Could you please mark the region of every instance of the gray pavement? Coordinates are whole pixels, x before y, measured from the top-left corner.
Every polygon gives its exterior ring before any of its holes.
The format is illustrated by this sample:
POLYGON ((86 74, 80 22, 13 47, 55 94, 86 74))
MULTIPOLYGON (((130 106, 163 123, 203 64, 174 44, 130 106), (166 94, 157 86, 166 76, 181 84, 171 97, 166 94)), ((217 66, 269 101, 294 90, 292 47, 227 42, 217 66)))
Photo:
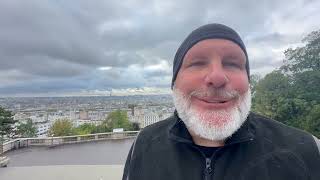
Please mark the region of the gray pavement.
POLYGON ((53 147, 33 147, 14 150, 4 154, 10 158, 9 166, 5 168, 0 168, 0 180, 20 180, 24 179, 41 180, 114 180, 120 180, 122 176, 123 168, 128 152, 134 139, 130 139, 116 140, 110 140, 77 144, 72 144, 53 147))
POLYGON ((123 169, 123 165, 60 165, 56 166, 39 166, 17 167, 8 167, 7 169, 1 168, 0 171, 0 179, 3 180, 121 180, 123 169))
POLYGON ((134 139, 132 137, 131 139, 113 140, 109 140, 83 143, 79 144, 72 144, 64 145, 53 147, 29 147, 11 151, 5 154, 7 156, 11 159, 8 167, 29 166, 59 165, 119 165, 124 164, 129 150, 134 139))

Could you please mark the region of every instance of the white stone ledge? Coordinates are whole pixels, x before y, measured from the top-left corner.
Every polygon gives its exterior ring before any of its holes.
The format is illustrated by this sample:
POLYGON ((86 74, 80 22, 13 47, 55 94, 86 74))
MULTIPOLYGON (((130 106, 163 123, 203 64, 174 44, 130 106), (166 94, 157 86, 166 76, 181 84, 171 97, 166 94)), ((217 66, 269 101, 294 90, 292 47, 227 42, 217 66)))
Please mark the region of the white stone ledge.
POLYGON ((37 166, 15 167, 0 168, 0 180, 22 180, 26 179, 39 180, 121 180, 123 171, 123 165, 56 165, 52 166, 37 166))

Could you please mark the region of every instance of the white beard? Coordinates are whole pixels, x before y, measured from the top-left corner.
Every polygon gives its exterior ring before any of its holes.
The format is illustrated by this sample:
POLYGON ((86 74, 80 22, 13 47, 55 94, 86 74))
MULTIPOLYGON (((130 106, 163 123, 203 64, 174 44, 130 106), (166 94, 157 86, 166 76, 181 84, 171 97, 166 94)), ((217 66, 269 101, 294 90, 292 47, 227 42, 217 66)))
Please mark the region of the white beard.
MULTIPOLYGON (((194 134, 206 139, 215 141, 219 141, 224 140, 229 137, 237 131, 246 120, 250 110, 251 106, 251 94, 250 87, 244 95, 238 95, 238 101, 234 107, 228 109, 216 110, 214 109, 200 112, 194 107, 192 105, 190 101, 190 95, 186 95, 184 94, 174 87, 173 92, 173 99, 175 107, 181 119, 185 124, 189 131, 191 130, 194 134)), ((233 93, 229 93, 229 95, 233 93)))

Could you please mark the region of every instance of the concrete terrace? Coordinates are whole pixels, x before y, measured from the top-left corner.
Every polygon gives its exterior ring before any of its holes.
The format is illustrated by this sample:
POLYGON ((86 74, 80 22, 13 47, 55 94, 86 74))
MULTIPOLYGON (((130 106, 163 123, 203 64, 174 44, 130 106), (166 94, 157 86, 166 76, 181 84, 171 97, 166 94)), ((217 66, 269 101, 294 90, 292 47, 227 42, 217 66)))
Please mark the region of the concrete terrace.
POLYGON ((7 152, 3 155, 10 157, 10 162, 7 168, 0 168, 0 180, 19 180, 23 179, 42 180, 103 180, 120 180, 122 176, 123 167, 129 150, 134 138, 128 138, 126 139, 112 139, 101 141, 79 143, 77 144, 68 144, 51 147, 27 147, 7 152))

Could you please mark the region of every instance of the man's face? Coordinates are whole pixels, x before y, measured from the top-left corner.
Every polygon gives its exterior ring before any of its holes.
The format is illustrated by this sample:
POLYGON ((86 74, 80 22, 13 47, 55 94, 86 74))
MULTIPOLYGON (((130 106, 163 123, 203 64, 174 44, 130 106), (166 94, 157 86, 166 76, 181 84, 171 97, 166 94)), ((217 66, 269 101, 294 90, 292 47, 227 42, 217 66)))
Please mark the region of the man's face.
POLYGON ((231 41, 220 39, 207 39, 199 42, 189 49, 184 59, 175 81, 174 90, 174 101, 180 117, 185 123, 190 130, 196 134, 208 139, 215 140, 222 140, 233 134, 241 125, 247 117, 251 103, 251 99, 248 79, 246 69, 246 56, 240 47, 231 41))

